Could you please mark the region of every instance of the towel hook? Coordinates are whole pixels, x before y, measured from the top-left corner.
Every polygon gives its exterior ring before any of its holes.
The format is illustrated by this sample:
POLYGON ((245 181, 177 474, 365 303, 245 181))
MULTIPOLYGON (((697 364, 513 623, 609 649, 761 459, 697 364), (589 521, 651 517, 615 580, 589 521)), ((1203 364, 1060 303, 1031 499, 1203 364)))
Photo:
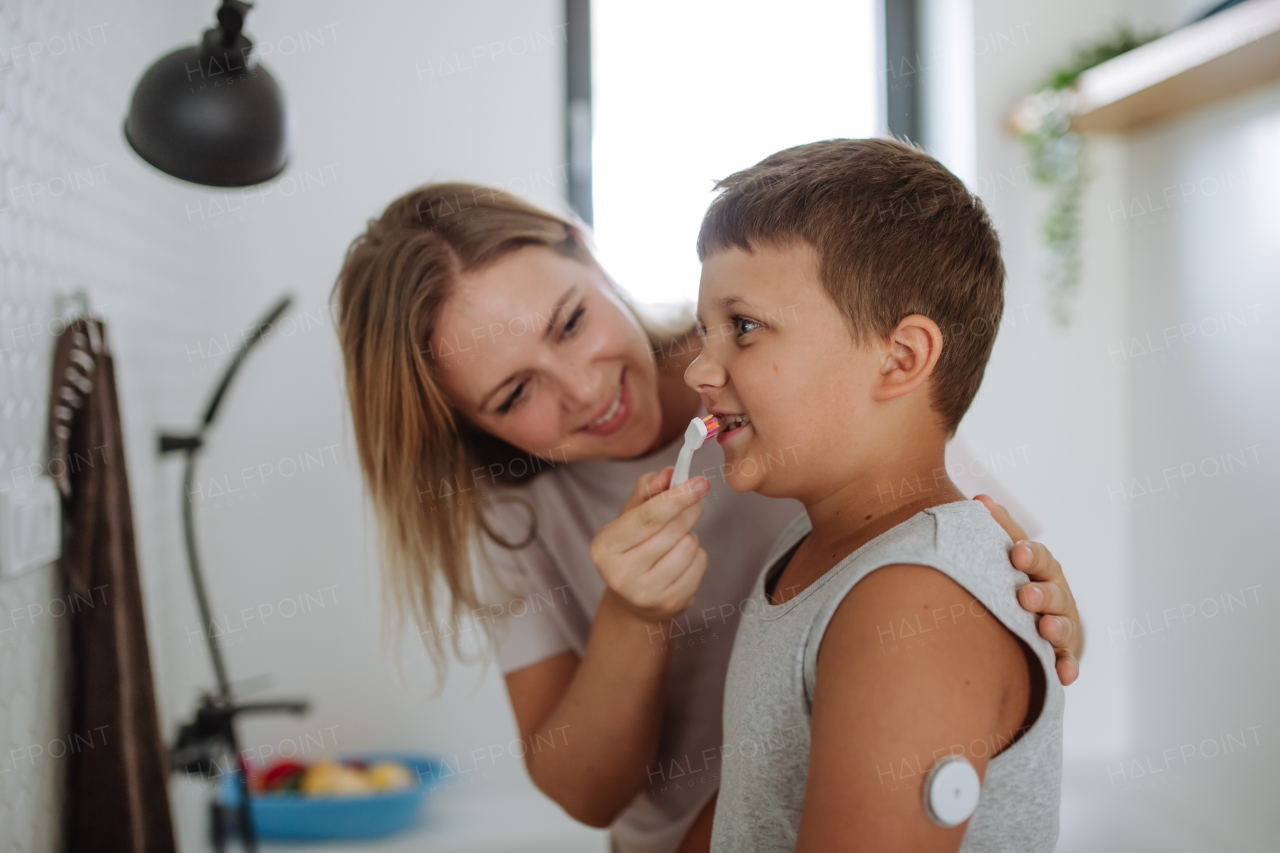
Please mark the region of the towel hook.
POLYGON ((79 317, 89 318, 91 313, 90 301, 86 292, 83 288, 78 288, 67 294, 58 294, 55 300, 55 313, 66 322, 70 322, 79 317))

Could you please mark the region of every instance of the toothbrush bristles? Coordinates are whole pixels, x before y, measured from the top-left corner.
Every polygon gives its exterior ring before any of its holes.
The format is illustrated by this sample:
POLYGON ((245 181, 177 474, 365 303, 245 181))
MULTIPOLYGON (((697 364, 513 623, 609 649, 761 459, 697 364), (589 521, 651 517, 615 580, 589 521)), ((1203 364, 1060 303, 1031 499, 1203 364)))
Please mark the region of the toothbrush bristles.
POLYGON ((712 439, 719 432, 719 421, 715 415, 709 415, 702 418, 707 430, 707 434, 704 442, 712 439))

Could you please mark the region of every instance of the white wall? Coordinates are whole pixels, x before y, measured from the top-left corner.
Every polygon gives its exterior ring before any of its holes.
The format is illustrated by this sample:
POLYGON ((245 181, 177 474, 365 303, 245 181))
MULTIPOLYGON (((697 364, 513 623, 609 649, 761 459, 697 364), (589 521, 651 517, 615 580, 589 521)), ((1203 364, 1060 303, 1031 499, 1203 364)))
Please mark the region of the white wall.
MULTIPOLYGON (((1277 724, 1277 687, 1266 641, 1276 536, 1267 516, 1278 424, 1276 405, 1275 285, 1280 275, 1276 198, 1280 192, 1280 86, 1265 87, 1127 135, 1090 135, 1087 142, 1094 178, 1084 202, 1085 270, 1072 326, 1058 330, 1047 317, 1040 267, 1044 253, 1038 230, 1045 194, 1027 182, 1025 151, 1003 128, 1005 112, 1080 44, 1101 37, 1116 20, 1131 19, 1141 29, 1178 27, 1209 2, 1015 2, 973 0, 972 33, 951 38, 972 38, 977 153, 970 183, 982 194, 1000 230, 1009 274, 1006 318, 983 389, 965 425, 965 440, 977 453, 1029 443, 1028 460, 1000 474, 1044 528, 1043 538, 1063 563, 1081 606, 1089 640, 1079 682, 1068 689, 1062 850, 1265 850, 1279 839, 1268 739, 1277 724)), ((939 121, 955 104, 934 105, 932 130, 952 135, 930 140, 965 175, 966 121, 939 121)))
POLYGON ((1132 612, 1109 630, 1110 641, 1132 659, 1137 733, 1120 788, 1128 799, 1187 822, 1199 838, 1228 840, 1233 849, 1260 849, 1280 843, 1280 822, 1275 813, 1274 734, 1280 725, 1280 685, 1270 653, 1280 538, 1273 520, 1280 430, 1280 345, 1276 337, 1280 220, 1280 85, 1272 84, 1131 135, 1128 192, 1112 201, 1126 212, 1107 216, 1130 240, 1131 315, 1127 338, 1116 341, 1115 367, 1130 372, 1133 392, 1133 476, 1120 499, 1134 535, 1134 591, 1132 612), (1197 753, 1186 760, 1165 761, 1162 752, 1194 743, 1197 753), (1148 758, 1159 774, 1137 775, 1131 762, 1148 758))
MULTIPOLYGON (((1000 234, 1007 271, 1005 317, 982 388, 960 431, 972 455, 994 461, 995 478, 1027 511, 1044 541, 1063 564, 1081 605, 1087 634, 1094 639, 1128 610, 1129 534, 1126 522, 1107 507, 1102 484, 1117 480, 1128 470, 1128 380, 1106 364, 1104 343, 1123 334, 1128 301, 1123 288, 1124 245, 1120 237, 1085 223, 1086 266, 1075 306, 1076 322, 1061 330, 1050 317, 1041 270, 1044 255, 1038 229, 1046 195, 1030 181, 1028 153, 1003 129, 1006 112, 1076 42, 1092 37, 1114 8, 1106 2, 1032 4, 973 0, 971 20, 955 23, 956 7, 929 3, 936 17, 926 23, 924 84, 928 94, 925 110, 928 145, 983 198, 1000 234)), ((1069 689, 1065 750, 1070 761, 1117 753, 1131 742, 1130 699, 1124 660, 1089 650, 1080 681, 1069 689)), ((1105 194, 1109 181, 1122 179, 1124 150, 1111 140, 1094 140, 1090 158, 1099 177, 1090 192, 1105 194)))

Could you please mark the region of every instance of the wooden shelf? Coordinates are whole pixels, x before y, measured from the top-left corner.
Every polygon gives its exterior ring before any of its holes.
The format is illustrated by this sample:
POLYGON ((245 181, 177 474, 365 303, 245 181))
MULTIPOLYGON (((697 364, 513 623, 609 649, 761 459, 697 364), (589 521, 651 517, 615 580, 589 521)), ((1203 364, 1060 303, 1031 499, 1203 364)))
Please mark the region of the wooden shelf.
MULTIPOLYGON (((1084 131, 1125 131, 1241 92, 1258 85, 1280 79, 1280 0, 1249 0, 1216 15, 1183 28, 1082 73, 1070 98, 1073 128, 1084 131)), ((1019 121, 1016 115, 1010 119, 1015 126, 1019 121)))

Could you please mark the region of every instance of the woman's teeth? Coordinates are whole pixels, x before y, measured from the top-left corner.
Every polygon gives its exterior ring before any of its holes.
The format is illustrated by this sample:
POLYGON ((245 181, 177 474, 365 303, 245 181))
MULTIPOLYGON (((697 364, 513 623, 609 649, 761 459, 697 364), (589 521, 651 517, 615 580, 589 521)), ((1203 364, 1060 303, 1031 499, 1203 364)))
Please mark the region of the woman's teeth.
POLYGON ((587 427, 594 427, 602 425, 607 422, 615 416, 620 408, 621 400, 621 387, 619 387, 617 394, 613 402, 607 411, 599 418, 589 423, 587 427))
POLYGON ((735 414, 733 415, 721 415, 717 416, 721 426, 721 430, 726 433, 736 428, 750 424, 751 422, 750 418, 744 414, 735 414))

